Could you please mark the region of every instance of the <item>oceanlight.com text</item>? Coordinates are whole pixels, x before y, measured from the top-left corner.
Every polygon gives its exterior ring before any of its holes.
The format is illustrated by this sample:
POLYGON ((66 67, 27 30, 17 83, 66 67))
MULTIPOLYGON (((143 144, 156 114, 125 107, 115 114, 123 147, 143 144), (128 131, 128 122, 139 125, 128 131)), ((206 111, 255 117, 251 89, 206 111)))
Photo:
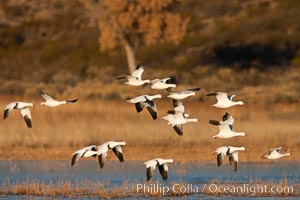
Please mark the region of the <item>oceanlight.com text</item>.
POLYGON ((266 194, 274 196, 293 194, 294 190, 293 186, 289 185, 283 186, 284 185, 261 184, 216 184, 212 183, 208 184, 178 184, 166 185, 159 183, 153 184, 136 184, 135 189, 136 193, 155 194, 161 195, 163 196, 167 195, 186 194, 217 194, 238 195, 253 196, 266 194))

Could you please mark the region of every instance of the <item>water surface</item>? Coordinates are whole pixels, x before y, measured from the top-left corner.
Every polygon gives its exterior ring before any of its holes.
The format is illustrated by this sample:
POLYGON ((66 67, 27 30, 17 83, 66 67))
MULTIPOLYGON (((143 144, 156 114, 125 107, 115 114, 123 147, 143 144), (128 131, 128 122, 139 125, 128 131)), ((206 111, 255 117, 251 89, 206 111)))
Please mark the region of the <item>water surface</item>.
MULTIPOLYGON (((232 172, 231 167, 226 162, 220 167, 210 164, 202 164, 198 162, 176 163, 169 165, 169 177, 167 181, 162 181, 158 169, 155 173, 151 182, 147 183, 146 178, 144 162, 130 161, 122 163, 115 161, 110 161, 106 162, 104 168, 100 169, 98 163, 93 160, 81 160, 73 167, 70 166, 70 161, 63 160, 53 161, 36 161, 14 160, 12 161, 0 161, 0 183, 18 184, 20 183, 36 181, 40 182, 57 184, 62 181, 68 181, 80 185, 86 180, 93 182, 101 182, 107 190, 117 187, 127 187, 123 190, 137 190, 139 186, 140 193, 126 197, 126 199, 147 198, 152 198, 147 195, 147 191, 158 189, 166 189, 179 191, 180 189, 193 190, 194 194, 186 196, 186 199, 198 199, 202 197, 206 199, 216 199, 216 196, 212 195, 203 194, 202 189, 205 187, 215 191, 216 187, 224 187, 233 183, 238 186, 250 187, 249 183, 266 183, 275 184, 284 182, 287 186, 291 186, 299 184, 300 164, 291 162, 271 162, 267 164, 241 163, 237 172, 232 172)), ((28 197, 20 196, 9 195, 5 196, 1 196, 1 199, 23 199, 28 197)), ((250 199, 254 197, 249 190, 245 197, 239 197, 239 199, 250 199)), ((226 199, 234 198, 231 196, 222 196, 217 199, 226 199)), ((70 199, 65 197, 56 197, 55 199, 70 199)), ((295 199, 300 198, 291 196, 287 199, 295 199)), ((266 197, 263 199, 276 199, 273 197, 266 197)), ((35 197, 35 199, 43 199, 43 197, 35 197)), ((93 197, 89 197, 85 199, 93 199, 93 197)), ((181 200, 183 196, 177 198, 181 200)), ((292 191, 296 193, 300 191, 292 191)), ((48 196, 47 199, 52 199, 48 196)), ((176 196, 171 198, 176 199, 176 196)), ((294 190, 299 189, 295 187, 294 190)))

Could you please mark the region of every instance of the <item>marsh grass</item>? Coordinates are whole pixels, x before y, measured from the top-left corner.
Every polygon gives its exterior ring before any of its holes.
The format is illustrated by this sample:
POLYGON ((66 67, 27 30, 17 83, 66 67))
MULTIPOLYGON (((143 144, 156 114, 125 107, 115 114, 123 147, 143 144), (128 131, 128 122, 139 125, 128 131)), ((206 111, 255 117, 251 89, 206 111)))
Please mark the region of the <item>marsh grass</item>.
POLYGON ((2 195, 16 195, 37 196, 41 196, 60 197, 58 196, 67 197, 96 197, 94 196, 106 198, 119 197, 123 197, 131 195, 131 191, 124 189, 125 185, 120 187, 108 187, 110 183, 109 182, 105 183, 98 181, 92 181, 86 180, 76 181, 62 180, 56 183, 52 182, 47 183, 36 180, 27 181, 19 183, 12 183, 8 180, 7 180, 1 184, 0 193, 2 195))
MULTIPOLYGON (((295 153, 299 150, 300 141, 298 134, 300 130, 299 121, 299 106, 295 104, 247 105, 225 109, 220 109, 209 106, 215 102, 215 98, 208 98, 206 103, 200 102, 185 101, 186 111, 193 118, 199 118, 199 123, 184 124, 184 135, 180 137, 174 131, 161 117, 165 116, 168 109, 172 109, 171 102, 161 98, 156 101, 158 109, 158 119, 154 122, 146 110, 137 115, 134 105, 121 101, 88 101, 80 100, 75 104, 62 106, 57 108, 42 107, 37 100, 31 109, 33 128, 28 130, 18 111, 13 111, 8 119, 2 121, 0 127, 0 149, 7 153, 9 149, 10 154, 1 154, 0 159, 69 159, 71 154, 76 150, 87 145, 96 144, 111 140, 128 142, 124 149, 126 159, 139 160, 155 156, 168 157, 172 156, 176 159, 187 160, 207 160, 214 161, 214 156, 210 153, 218 147, 224 145, 246 146, 246 153, 241 153, 241 158, 250 161, 262 161, 259 156, 270 147, 283 146, 283 151, 291 151, 295 153), (209 119, 221 120, 222 115, 228 111, 235 119, 234 130, 247 132, 247 137, 241 137, 224 140, 211 138, 218 132, 217 128, 207 123, 209 119)), ((288 159, 299 160, 299 156, 295 155, 288 159)), ((0 102, 0 107, 5 107, 7 102, 0 102)))
POLYGON ((128 184, 125 180, 122 185, 112 187, 109 182, 105 182, 85 180, 77 181, 62 180, 55 183, 50 181, 51 182, 46 183, 42 181, 34 180, 17 183, 12 184, 9 180, 3 182, 0 188, 0 195, 20 195, 33 196, 66 197, 70 198, 89 197, 111 198, 142 197, 148 196, 149 197, 167 197, 195 195, 224 196, 232 197, 237 196, 248 196, 257 197, 268 196, 277 197, 298 196, 300 195, 299 191, 300 187, 299 183, 289 183, 286 178, 284 178, 278 181, 272 181, 250 180, 250 182, 245 184, 247 189, 244 188, 243 183, 231 182, 221 183, 217 179, 208 183, 196 184, 192 184, 180 181, 175 183, 165 184, 159 181, 150 182, 143 185, 146 189, 137 190, 137 183, 128 184), (215 192, 210 189, 209 185, 217 185, 221 188, 227 187, 232 189, 230 191, 224 192, 220 190, 215 192), (271 192, 270 188, 280 188, 278 192, 271 192), (266 190, 256 189, 260 187, 267 188, 266 190), (169 189, 163 192, 165 187, 169 189))

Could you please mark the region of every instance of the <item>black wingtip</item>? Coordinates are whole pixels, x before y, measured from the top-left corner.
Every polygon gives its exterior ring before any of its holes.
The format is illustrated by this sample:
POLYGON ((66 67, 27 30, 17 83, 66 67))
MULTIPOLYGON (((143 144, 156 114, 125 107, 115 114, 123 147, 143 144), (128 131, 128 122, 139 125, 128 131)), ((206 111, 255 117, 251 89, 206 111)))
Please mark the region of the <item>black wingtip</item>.
POLYGON ((209 124, 218 126, 219 124, 220 126, 220 122, 216 120, 209 120, 209 124))
POLYGON ((144 107, 144 104, 140 102, 136 103, 135 102, 135 106, 136 110, 138 113, 142 111, 144 107))
POLYGON ((115 78, 118 80, 128 78, 125 76, 121 76, 119 77, 115 78))
POLYGON ((170 87, 165 90, 168 92, 172 92, 172 88, 170 87))
POLYGON ((40 94, 41 95, 45 95, 44 91, 41 89, 39 90, 40 94))
POLYGON ((4 117, 2 118, 6 119, 9 115, 9 109, 6 109, 4 112, 4 117))
POLYGON ((216 93, 210 93, 205 96, 216 96, 218 94, 216 93))
POLYGON ((148 111, 152 117, 153 120, 156 120, 157 119, 157 115, 156 106, 154 102, 147 99, 144 103, 146 106, 148 111))
POLYGON ((223 116, 223 121, 225 121, 229 118, 230 114, 226 112, 223 116))
POLYGON ((175 76, 171 76, 169 80, 166 81, 167 84, 178 84, 178 81, 176 77, 175 76))
POLYGON ((179 136, 183 136, 183 132, 182 128, 181 128, 176 125, 174 126, 173 127, 173 128, 175 131, 179 136))
POLYGON ((169 114, 173 114, 174 115, 176 113, 175 110, 168 110, 167 113, 169 114))
POLYGON ((192 89, 188 89, 191 91, 198 91, 202 88, 194 88, 192 89))
POLYGON ((31 120, 28 116, 24 116, 24 119, 28 128, 32 128, 32 124, 31 120))
POLYGON ((220 152, 218 155, 217 153, 217 166, 219 167, 222 163, 222 156, 220 152))
POLYGON ((98 154, 98 159, 99 165, 101 169, 104 167, 104 163, 101 153, 99 156, 98 154))
POLYGON ((136 66, 136 70, 144 66, 141 64, 139 64, 136 66))
POLYGON ((152 174, 151 169, 149 166, 146 170, 146 173, 147 181, 150 181, 152 177, 152 174))
POLYGON ((239 164, 235 161, 233 161, 232 166, 232 170, 235 172, 237 172, 237 167, 238 169, 237 164, 239 164))
POLYGON ((176 106, 177 108, 179 104, 179 100, 173 99, 172 100, 173 105, 174 109, 176 106))
POLYGON ((74 103, 78 101, 78 99, 73 99, 75 100, 66 100, 67 103, 74 103))
POLYGON ((71 163, 72 168, 75 164, 77 159, 78 154, 74 154, 76 155, 73 155, 71 162, 71 163))

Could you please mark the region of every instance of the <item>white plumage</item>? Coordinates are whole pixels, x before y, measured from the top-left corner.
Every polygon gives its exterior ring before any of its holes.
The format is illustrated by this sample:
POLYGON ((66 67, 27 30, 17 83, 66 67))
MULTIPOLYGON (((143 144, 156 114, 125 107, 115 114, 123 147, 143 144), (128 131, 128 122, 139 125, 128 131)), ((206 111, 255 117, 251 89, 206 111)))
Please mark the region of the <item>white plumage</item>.
POLYGON ((168 121, 168 125, 171 125, 178 135, 182 136, 183 134, 183 127, 182 125, 187 123, 194 122, 198 122, 198 119, 194 118, 189 118, 188 119, 189 115, 185 113, 185 108, 182 103, 177 100, 173 100, 174 110, 169 110, 168 113, 170 114, 161 118, 167 121, 168 121))
POLYGON ((74 103, 78 101, 78 99, 71 100, 67 100, 59 101, 54 99, 48 95, 43 92, 41 92, 41 96, 46 100, 45 102, 41 102, 41 105, 50 107, 54 107, 65 104, 69 104, 74 103))
POLYGON ((107 155, 109 149, 111 149, 118 158, 120 162, 124 162, 124 159, 122 150, 121 146, 124 145, 126 145, 126 142, 121 142, 109 141, 97 146, 95 145, 88 146, 78 150, 72 154, 72 157, 71 166, 74 166, 77 161, 82 157, 88 157, 92 156, 94 157, 98 156, 98 160, 100 168, 102 168, 104 167, 104 163, 106 159, 107 155))
POLYGON ((136 110, 138 113, 142 111, 144 107, 146 107, 148 111, 151 115, 153 120, 156 120, 157 118, 157 110, 155 102, 153 101, 152 100, 156 98, 160 98, 163 97, 159 94, 155 95, 142 95, 126 101, 129 103, 134 103, 135 105, 136 110))
POLYGON ((244 132, 237 132, 233 131, 233 127, 234 119, 229 113, 225 113, 223 117, 223 121, 211 120, 209 120, 209 123, 218 127, 219 131, 218 134, 213 136, 213 138, 230 138, 240 136, 246 136, 246 133, 244 132))
POLYGON ((227 108, 237 105, 243 105, 243 101, 239 101, 235 102, 233 101, 233 97, 237 96, 235 95, 229 95, 226 93, 222 92, 219 92, 215 93, 211 93, 206 95, 209 96, 216 96, 217 100, 217 103, 211 106, 214 106, 220 108, 227 108))
POLYGON ((81 157, 89 157, 93 156, 93 157, 97 156, 98 153, 96 145, 90 145, 92 146, 88 146, 83 148, 76 151, 72 154, 71 166, 74 166, 78 161, 81 157))
POLYGON ((153 173, 156 168, 156 166, 158 167, 161 175, 164 181, 165 180, 168 178, 168 167, 167 163, 172 163, 174 162, 173 159, 169 159, 155 158, 156 159, 149 160, 143 163, 146 165, 146 173, 147 181, 151 180, 153 173))
POLYGON ((175 88, 176 86, 176 84, 169 83, 170 79, 171 78, 166 78, 162 79, 155 79, 151 81, 151 86, 149 86, 153 89, 162 90, 162 89, 175 88))
POLYGON ((282 158, 283 157, 290 156, 293 154, 291 153, 280 153, 280 149, 283 147, 277 147, 269 149, 269 151, 268 152, 263 154, 262 157, 264 159, 269 159, 273 160, 282 158))
POLYGON ((5 107, 4 112, 4 119, 8 118, 9 115, 11 111, 15 109, 19 110, 28 128, 32 128, 32 122, 30 111, 28 107, 29 107, 33 106, 33 103, 19 102, 12 102, 5 107))
POLYGON ((119 77, 117 78, 120 79, 127 79, 127 82, 124 83, 132 86, 140 86, 150 82, 150 80, 142 80, 141 76, 144 71, 144 69, 142 65, 140 64, 138 64, 135 71, 129 76, 119 77))
POLYGON ((111 149, 118 158, 120 162, 124 162, 124 159, 122 150, 121 146, 127 145, 126 144, 126 142, 120 142, 110 141, 105 143, 104 143, 98 146, 97 145, 98 153, 98 160, 100 168, 102 168, 104 167, 104 163, 106 159, 108 150, 111 149))
POLYGON ((169 93, 168 97, 173 99, 180 100, 184 99, 190 96, 194 96, 196 92, 200 90, 200 88, 192 88, 194 89, 190 89, 178 92, 170 92, 170 95, 169 93))
POLYGON ((217 151, 212 152, 217 154, 217 166, 219 167, 222 163, 223 159, 227 156, 228 156, 230 164, 231 166, 232 164, 232 169, 233 171, 237 171, 238 157, 238 151, 245 151, 245 147, 239 147, 227 146, 223 146, 218 148, 217 147, 217 151))

